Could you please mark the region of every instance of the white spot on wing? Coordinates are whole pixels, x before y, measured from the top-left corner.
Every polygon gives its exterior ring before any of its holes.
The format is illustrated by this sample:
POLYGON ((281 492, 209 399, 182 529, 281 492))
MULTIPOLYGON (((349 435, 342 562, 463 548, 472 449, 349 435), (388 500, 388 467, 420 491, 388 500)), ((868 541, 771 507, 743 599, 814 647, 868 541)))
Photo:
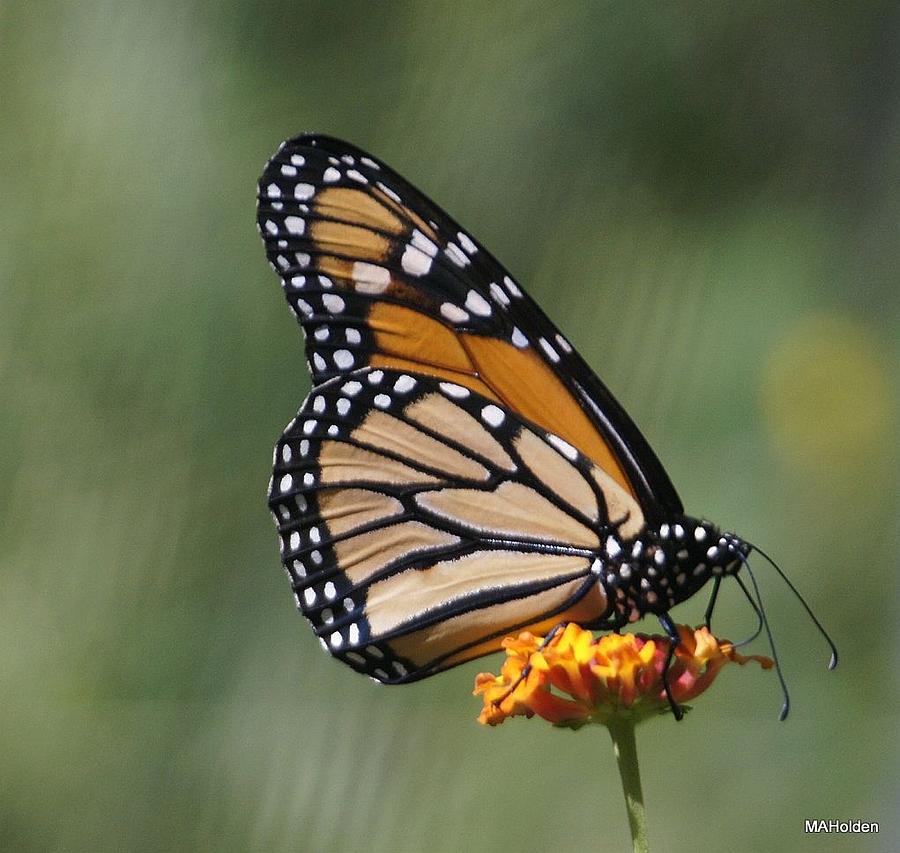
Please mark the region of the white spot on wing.
POLYGON ((296 176, 297 172, 297 168, 293 165, 283 164, 280 169, 281 174, 287 177, 291 177, 296 176))
POLYGON ((323 174, 323 180, 327 183, 333 183, 339 180, 340 176, 340 172, 335 167, 329 166, 323 174))
POLYGON ((541 337, 539 340, 541 347, 547 355, 554 363, 558 363, 560 360, 560 356, 549 342, 545 338, 541 337))
POLYGON ((511 338, 512 343, 518 348, 522 349, 528 346, 529 342, 527 338, 518 327, 514 327, 511 338))
POLYGON ((467 295, 465 306, 468 310, 477 315, 485 317, 490 316, 492 310, 490 305, 479 293, 474 290, 470 290, 467 295))
POLYGON ((299 183, 295 185, 294 194, 295 199, 302 201, 312 198, 315 193, 315 186, 308 183, 299 183))
POLYGON ((383 293, 390 284, 390 274, 388 270, 381 266, 357 260, 353 265, 352 272, 352 277, 356 283, 356 289, 361 292, 375 294, 383 293))
POLYGON ((465 399, 470 395, 470 391, 466 388, 453 383, 442 382, 438 385, 444 393, 449 396, 458 399, 465 399))
POLYGON ((462 232, 458 232, 457 236, 460 244, 465 252, 473 256, 477 251, 477 247, 468 235, 462 232))
POLYGON ((610 557, 615 557, 622 551, 621 546, 617 539, 612 536, 608 536, 605 545, 605 550, 610 557))
POLYGON ((381 182, 377 182, 377 186, 390 198, 398 204, 402 204, 402 200, 399 195, 390 188, 381 182))
POLYGON ((430 271, 432 264, 432 259, 424 252, 412 244, 408 244, 401 259, 401 266, 404 271, 413 276, 421 276, 426 274, 430 271))
POLYGON ((456 244, 451 241, 446 245, 445 253, 457 267, 463 268, 470 263, 469 259, 456 244))
POLYGON ((518 298, 521 298, 523 294, 519 287, 516 284, 509 276, 504 276, 504 284, 511 295, 518 298))
POLYGON ((447 319, 455 323, 460 323, 469 320, 469 314, 458 306, 446 301, 440 307, 440 313, 447 319))
POLYGON ((305 222, 302 218, 294 216, 289 216, 284 219, 285 226, 290 234, 302 235, 305 230, 305 222))
POLYGON ((335 350, 333 356, 334 362, 337 367, 342 370, 348 369, 354 365, 355 360, 351 352, 345 349, 335 350))
POLYGON ((557 333, 555 337, 557 342, 560 347, 565 353, 570 354, 573 350, 571 345, 561 334, 557 333))
POLYGON ((376 395, 373 402, 376 407, 383 409, 385 409, 389 407, 391 403, 391 398, 386 394, 381 393, 381 394, 376 395))
POLYGON ((395 392, 401 393, 405 393, 413 389, 417 382, 410 376, 406 375, 402 375, 395 381, 394 388, 395 392))
POLYGON ((414 228, 411 239, 411 244, 422 251, 430 257, 436 257, 438 249, 435 243, 417 229, 414 228))
POLYGON ((505 418, 505 414, 502 409, 492 404, 489 404, 482 409, 481 413, 482 419, 492 427, 499 427, 503 422, 505 418))
POLYGON ((347 177, 351 179, 364 184, 368 184, 368 179, 358 171, 353 169, 347 171, 347 177))
POLYGON ((281 198, 281 191, 277 184, 273 183, 267 186, 267 194, 269 198, 281 198))
POLYGON ((578 456, 577 450, 567 442, 555 434, 548 434, 548 440, 565 456, 571 461, 575 461, 578 456))
POLYGON ((325 307, 330 313, 335 314, 341 313, 345 308, 345 303, 342 297, 333 293, 328 293, 322 295, 322 302, 325 307))
POLYGON ((510 305, 510 298, 502 288, 497 283, 491 283, 489 288, 491 294, 495 301, 496 301, 504 307, 510 305))

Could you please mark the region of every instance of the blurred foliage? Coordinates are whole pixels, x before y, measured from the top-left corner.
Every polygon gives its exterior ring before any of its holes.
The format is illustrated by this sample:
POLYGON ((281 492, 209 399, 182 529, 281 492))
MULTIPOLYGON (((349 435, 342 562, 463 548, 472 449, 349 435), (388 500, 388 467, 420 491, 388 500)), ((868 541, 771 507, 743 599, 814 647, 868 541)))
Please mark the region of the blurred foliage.
MULTIPOLYGON (((727 676, 684 723, 650 723, 639 733, 652 844, 660 851, 798 849, 805 817, 881 820, 882 835, 853 839, 853 850, 897 849, 895 663, 897 581, 897 399, 900 182, 900 10, 896 3, 415 3, 11 2, 0 5, 2 196, 0 200, 0 447, 0 849, 15 851, 457 851, 623 849, 628 836, 610 748, 601 735, 551 731, 535 721, 479 730, 470 686, 479 662, 409 688, 380 689, 326 658, 293 608, 264 500, 271 446, 308 388, 299 335, 264 260, 253 225, 255 178, 280 139, 310 128, 344 137, 387 160, 473 230, 526 284, 622 400, 660 453, 689 508, 739 530, 777 555, 839 642, 844 663, 827 676, 824 647, 785 587, 761 565, 759 571, 796 707, 781 726, 774 677, 746 671, 727 676)), ((717 627, 738 636, 750 625, 745 606, 726 595, 717 627)), ((690 602, 675 615, 697 619, 703 604, 690 602)))

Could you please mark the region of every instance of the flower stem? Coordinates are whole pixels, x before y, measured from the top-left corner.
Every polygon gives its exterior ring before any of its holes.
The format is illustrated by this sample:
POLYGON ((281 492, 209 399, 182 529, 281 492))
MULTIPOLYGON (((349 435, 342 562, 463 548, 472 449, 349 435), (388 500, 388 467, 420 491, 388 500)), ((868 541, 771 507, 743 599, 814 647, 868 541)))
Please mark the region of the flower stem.
POLYGON ((635 738, 635 722, 630 716, 620 715, 613 715, 607 724, 612 741, 622 784, 632 839, 634 853, 648 853, 649 849, 646 828, 646 822, 635 738))

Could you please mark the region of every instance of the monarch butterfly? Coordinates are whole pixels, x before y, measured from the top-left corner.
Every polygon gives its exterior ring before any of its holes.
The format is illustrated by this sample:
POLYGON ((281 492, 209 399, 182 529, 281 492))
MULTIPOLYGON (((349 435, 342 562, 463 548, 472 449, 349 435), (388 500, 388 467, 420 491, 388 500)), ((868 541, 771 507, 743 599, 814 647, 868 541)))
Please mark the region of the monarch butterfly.
POLYGON ((676 647, 679 638, 668 611, 713 580, 707 623, 723 577, 735 577, 768 632, 763 610, 737 576, 754 546, 704 520, 688 516, 663 467, 629 416, 533 300, 486 250, 437 206, 386 165, 348 143, 322 135, 301 135, 283 144, 266 166, 258 187, 258 226, 291 310, 303 327, 313 389, 275 447, 269 502, 279 530, 282 559, 297 601, 327 651, 358 671, 389 684, 414 681, 499 649, 502 636, 525 627, 541 634, 568 620, 593 629, 617 629, 647 614, 656 614, 676 647))

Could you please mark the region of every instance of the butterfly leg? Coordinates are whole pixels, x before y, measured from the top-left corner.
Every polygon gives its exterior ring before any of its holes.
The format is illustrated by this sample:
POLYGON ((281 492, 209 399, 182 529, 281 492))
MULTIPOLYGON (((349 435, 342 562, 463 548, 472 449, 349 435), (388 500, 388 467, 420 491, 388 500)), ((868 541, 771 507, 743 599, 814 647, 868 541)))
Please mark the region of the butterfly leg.
MULTIPOLYGON (((505 701, 528 676, 531 670, 531 664, 527 663, 518 677, 502 697, 492 702, 495 707, 499 707, 503 701, 505 701)), ((553 627, 546 635, 538 647, 535 653, 542 652, 565 627, 569 623, 565 622, 560 622, 553 627)))
POLYGON ((713 580, 713 588, 705 613, 703 623, 707 630, 711 630, 711 618, 717 599, 722 579, 721 575, 716 575, 713 580))
POLYGON ((668 678, 669 671, 676 649, 680 642, 680 637, 677 628, 668 613, 659 614, 659 619, 660 623, 670 640, 669 649, 667 654, 663 672, 663 682, 665 693, 676 720, 679 721, 683 718, 683 711, 675 701, 672 695, 668 678))

